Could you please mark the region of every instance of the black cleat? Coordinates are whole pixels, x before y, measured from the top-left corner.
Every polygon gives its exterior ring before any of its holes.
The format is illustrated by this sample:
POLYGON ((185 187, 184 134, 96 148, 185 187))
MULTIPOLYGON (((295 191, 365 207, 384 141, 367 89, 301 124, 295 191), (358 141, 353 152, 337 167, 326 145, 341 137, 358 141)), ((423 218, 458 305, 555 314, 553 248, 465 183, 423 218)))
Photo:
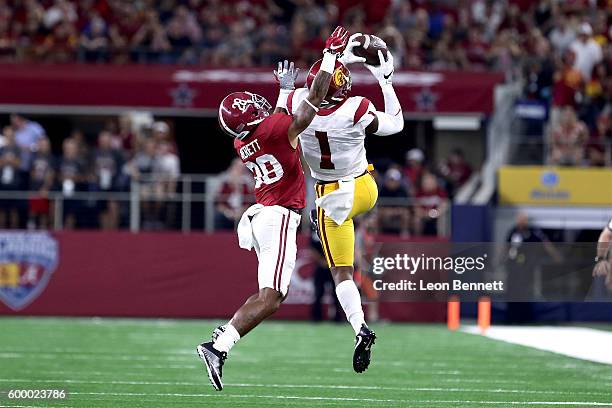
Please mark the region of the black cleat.
POLYGON ((370 363, 371 351, 371 347, 375 342, 376 334, 363 323, 361 329, 356 338, 356 342, 354 350, 353 363, 354 372, 360 373, 364 372, 368 367, 370 363))
POLYGON ((222 376, 222 367, 227 357, 227 353, 218 351, 213 348, 213 342, 206 342, 198 345, 196 349, 199 356, 202 359, 207 370, 208 376, 215 390, 220 391, 223 389, 222 376))

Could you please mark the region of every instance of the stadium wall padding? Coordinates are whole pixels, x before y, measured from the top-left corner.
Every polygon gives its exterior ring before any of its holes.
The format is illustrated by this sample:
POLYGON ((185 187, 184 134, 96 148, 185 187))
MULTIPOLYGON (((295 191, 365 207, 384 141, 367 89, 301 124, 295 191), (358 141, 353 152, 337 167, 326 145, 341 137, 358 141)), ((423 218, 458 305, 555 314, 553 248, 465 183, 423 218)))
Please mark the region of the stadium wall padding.
POLYGON ((491 207, 487 205, 463 205, 453 204, 451 208, 451 228, 452 234, 451 238, 452 242, 490 242, 491 238, 492 222, 491 207))
MULTIPOLYGON (((127 232, 66 231, 50 234, 58 243, 58 264, 44 288, 28 305, 17 311, 0 302, 0 315, 77 316, 227 318, 253 293, 257 291, 257 261, 255 253, 239 249, 235 232, 209 234, 199 233, 184 234, 177 232, 146 232, 135 234, 127 232)), ((391 303, 379 305, 382 319, 408 321, 445 321, 445 305, 438 303, 391 303)), ((308 319, 310 312, 308 298, 297 296, 290 304, 283 304, 275 318, 308 319)), ((303 281, 311 272, 308 267, 308 239, 300 236, 298 260, 302 267, 296 272, 303 281)))

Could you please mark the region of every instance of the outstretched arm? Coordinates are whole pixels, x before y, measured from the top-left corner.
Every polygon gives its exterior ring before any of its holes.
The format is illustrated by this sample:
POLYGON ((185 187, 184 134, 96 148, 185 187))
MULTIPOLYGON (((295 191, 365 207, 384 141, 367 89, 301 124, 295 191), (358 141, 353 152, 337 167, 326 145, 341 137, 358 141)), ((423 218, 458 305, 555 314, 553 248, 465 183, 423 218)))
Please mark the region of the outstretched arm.
POLYGON ((377 111, 374 119, 366 129, 366 133, 384 136, 395 134, 403 130, 404 123, 402 109, 399 101, 392 85, 392 79, 394 71, 393 58, 390 52, 387 53, 388 57, 385 61, 382 51, 378 51, 380 66, 365 65, 372 73, 378 81, 384 98, 385 110, 384 112, 377 111))
POLYGON ((322 63, 319 71, 315 77, 307 97, 299 106, 293 116, 293 120, 288 133, 289 140, 292 146, 297 147, 297 136, 309 126, 319 109, 319 106, 327 94, 331 78, 335 68, 336 58, 343 52, 348 40, 348 33, 343 27, 338 26, 327 40, 322 63))
POLYGON ((295 68, 294 63, 284 59, 284 62, 279 62, 277 70, 273 71, 274 76, 280 87, 279 94, 274 112, 275 113, 281 113, 287 111, 287 100, 289 95, 295 88, 295 82, 298 76, 299 68, 295 68))

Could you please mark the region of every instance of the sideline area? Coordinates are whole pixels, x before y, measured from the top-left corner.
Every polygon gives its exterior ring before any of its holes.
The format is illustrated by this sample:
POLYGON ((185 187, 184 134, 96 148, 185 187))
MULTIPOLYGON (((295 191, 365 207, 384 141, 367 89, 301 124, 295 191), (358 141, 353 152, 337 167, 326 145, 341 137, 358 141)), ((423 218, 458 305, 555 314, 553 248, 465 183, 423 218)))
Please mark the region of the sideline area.
MULTIPOLYGON (((606 364, 612 364, 612 331, 603 331, 590 328, 572 327, 530 326, 493 326, 488 329, 485 336, 493 339, 534 348, 588 361, 606 364)), ((468 326, 463 331, 474 334, 480 334, 480 329, 476 326, 468 326)))

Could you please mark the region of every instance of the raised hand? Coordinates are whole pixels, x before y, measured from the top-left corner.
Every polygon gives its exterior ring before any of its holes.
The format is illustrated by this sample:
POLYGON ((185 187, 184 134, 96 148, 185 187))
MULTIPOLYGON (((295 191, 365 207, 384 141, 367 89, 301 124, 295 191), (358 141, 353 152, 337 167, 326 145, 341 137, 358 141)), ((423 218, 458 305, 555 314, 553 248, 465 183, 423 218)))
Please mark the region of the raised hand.
POLYGON ((278 69, 273 71, 275 79, 279 84, 281 90, 291 90, 295 89, 295 82, 298 76, 299 68, 295 68, 294 62, 289 62, 288 60, 284 60, 284 62, 278 62, 278 69))
POLYGON ((385 60, 383 53, 380 49, 378 53, 380 65, 376 66, 365 64, 366 67, 373 75, 378 81, 380 85, 391 84, 394 71, 393 57, 391 53, 387 51, 387 59, 385 60))
POLYGON ((359 33, 355 33, 349 37, 347 46, 341 57, 338 59, 343 65, 358 63, 364 63, 366 60, 366 58, 357 56, 353 53, 353 49, 361 44, 355 39, 363 34, 359 33))
POLYGON ((325 48, 324 52, 327 52, 336 55, 341 56, 347 45, 349 36, 349 32, 341 26, 338 26, 328 38, 325 43, 325 48))

